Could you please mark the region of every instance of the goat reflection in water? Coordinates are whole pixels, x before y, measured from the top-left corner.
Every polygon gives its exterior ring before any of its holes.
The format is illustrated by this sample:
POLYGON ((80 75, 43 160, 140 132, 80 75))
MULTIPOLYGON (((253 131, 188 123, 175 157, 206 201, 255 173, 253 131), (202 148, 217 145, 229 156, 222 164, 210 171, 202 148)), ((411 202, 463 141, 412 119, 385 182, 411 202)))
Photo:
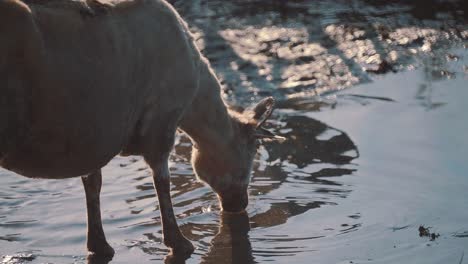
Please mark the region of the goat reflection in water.
MULTIPOLYGON (((211 246, 206 254, 199 263, 205 264, 226 263, 244 263, 246 264, 255 263, 249 238, 250 225, 248 213, 244 212, 236 213, 220 212, 220 223, 218 232, 211 241, 211 246)), ((183 258, 169 254, 165 259, 165 264, 172 264, 185 263, 185 258, 183 258)))
POLYGON ((247 264, 251 263, 255 263, 254 258, 252 253, 252 249, 248 234, 250 230, 250 226, 249 217, 246 212, 235 214, 221 212, 221 221, 219 231, 213 239, 208 253, 202 259, 201 263, 206 264, 222 263, 226 262, 226 259, 231 260, 230 263, 243 263, 247 264))

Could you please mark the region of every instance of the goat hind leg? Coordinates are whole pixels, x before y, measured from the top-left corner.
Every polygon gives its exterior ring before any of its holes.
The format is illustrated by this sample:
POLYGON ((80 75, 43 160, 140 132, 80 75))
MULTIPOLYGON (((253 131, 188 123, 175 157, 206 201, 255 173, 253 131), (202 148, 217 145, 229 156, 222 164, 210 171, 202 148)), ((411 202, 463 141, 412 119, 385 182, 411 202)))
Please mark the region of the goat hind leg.
POLYGON ((115 252, 106 240, 102 225, 101 217, 100 204, 100 194, 102 182, 102 177, 101 170, 97 171, 81 178, 82 180, 85 191, 86 196, 87 212, 87 248, 90 254, 100 256, 112 257, 115 252))

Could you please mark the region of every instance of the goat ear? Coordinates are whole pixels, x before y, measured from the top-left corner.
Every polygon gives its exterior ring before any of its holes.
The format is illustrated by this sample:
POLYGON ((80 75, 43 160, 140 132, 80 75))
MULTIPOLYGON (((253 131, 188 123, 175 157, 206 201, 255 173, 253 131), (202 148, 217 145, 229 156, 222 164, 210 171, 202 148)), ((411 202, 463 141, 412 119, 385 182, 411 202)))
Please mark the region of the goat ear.
POLYGON ((253 109, 253 117, 252 117, 256 124, 256 128, 260 128, 271 115, 274 108, 275 101, 273 97, 267 97, 258 103, 253 109))

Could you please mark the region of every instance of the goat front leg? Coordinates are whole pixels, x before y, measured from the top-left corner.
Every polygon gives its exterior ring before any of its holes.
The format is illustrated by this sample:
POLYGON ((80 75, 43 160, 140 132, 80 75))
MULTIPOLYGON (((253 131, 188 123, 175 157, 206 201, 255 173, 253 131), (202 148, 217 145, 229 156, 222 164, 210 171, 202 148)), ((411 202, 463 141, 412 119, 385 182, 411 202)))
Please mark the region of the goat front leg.
POLYGON ((115 253, 113 249, 106 240, 102 225, 101 219, 100 204, 100 195, 102 180, 101 169, 91 174, 82 177, 82 181, 84 186, 86 196, 87 210, 87 248, 90 254, 99 256, 112 257, 115 253))
POLYGON ((151 159, 147 161, 153 172, 153 180, 159 202, 161 218, 162 218, 164 244, 172 250, 172 254, 178 256, 187 256, 194 252, 194 248, 191 242, 183 236, 177 224, 172 205, 170 194, 170 173, 168 167, 168 160, 167 162, 168 154, 163 159, 155 161, 151 159))

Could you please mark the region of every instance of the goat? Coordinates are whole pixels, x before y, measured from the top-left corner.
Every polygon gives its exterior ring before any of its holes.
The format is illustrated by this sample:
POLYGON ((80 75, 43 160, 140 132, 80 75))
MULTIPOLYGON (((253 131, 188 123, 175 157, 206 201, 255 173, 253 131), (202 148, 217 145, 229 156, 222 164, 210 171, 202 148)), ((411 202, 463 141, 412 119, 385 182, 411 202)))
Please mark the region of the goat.
POLYGON ((85 189, 87 206, 87 248, 90 253, 102 256, 114 256, 114 251, 107 241, 102 227, 100 211, 101 168, 117 155, 142 155, 152 171, 162 218, 164 243, 176 254, 191 254, 195 247, 183 236, 178 227, 171 203, 168 158, 173 146, 177 128, 187 133, 193 142, 192 163, 197 176, 211 186, 218 195, 223 211, 242 212, 248 204, 247 186, 258 139, 276 137, 261 127, 273 111, 274 99, 269 97, 242 113, 231 111, 222 99, 220 84, 209 64, 196 47, 186 24, 173 8, 163 0, 125 0, 102 2, 95 0, 71 1, 1 0, 0 8, 0 166, 27 177, 57 179, 81 177, 85 189))

